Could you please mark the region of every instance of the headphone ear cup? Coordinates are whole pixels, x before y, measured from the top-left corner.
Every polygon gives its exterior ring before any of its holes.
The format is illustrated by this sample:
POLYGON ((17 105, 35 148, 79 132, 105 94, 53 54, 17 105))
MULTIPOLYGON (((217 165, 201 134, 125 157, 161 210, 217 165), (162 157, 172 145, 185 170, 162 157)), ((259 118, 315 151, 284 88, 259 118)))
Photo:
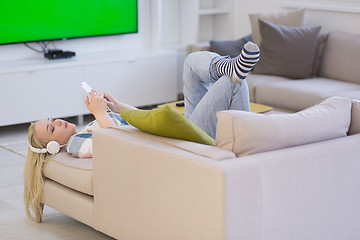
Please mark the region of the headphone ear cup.
POLYGON ((47 149, 48 153, 53 154, 55 154, 59 152, 60 150, 60 144, 56 141, 50 141, 47 145, 47 149))

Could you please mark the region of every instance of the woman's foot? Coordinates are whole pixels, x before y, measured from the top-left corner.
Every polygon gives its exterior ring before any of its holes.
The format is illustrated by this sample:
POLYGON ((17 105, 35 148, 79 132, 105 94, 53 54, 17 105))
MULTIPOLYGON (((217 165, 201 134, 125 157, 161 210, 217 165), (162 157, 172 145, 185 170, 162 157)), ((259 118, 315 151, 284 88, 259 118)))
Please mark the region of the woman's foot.
POLYGON ((245 79, 247 75, 259 60, 260 58, 260 50, 257 45, 249 41, 244 46, 240 55, 234 58, 230 59, 223 59, 219 60, 216 64, 216 68, 217 72, 220 77, 224 75, 231 77, 234 82, 241 82, 245 79))

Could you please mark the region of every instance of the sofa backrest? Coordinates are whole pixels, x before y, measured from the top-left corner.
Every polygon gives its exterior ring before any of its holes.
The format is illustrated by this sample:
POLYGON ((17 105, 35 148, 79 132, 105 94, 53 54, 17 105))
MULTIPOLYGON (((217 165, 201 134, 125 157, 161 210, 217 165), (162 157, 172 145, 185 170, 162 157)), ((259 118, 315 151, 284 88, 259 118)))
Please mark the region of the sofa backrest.
POLYGON ((333 31, 329 33, 329 34, 323 55, 322 62, 320 67, 319 76, 328 78, 341 80, 349 82, 360 83, 359 58, 360 60, 360 34, 355 34, 338 31, 333 31))
POLYGON ((243 156, 301 145, 343 137, 347 136, 351 120, 352 101, 348 98, 342 97, 331 97, 314 106, 299 112, 292 114, 274 114, 266 115, 234 110, 217 112, 217 120, 216 142, 217 146, 226 150, 234 152, 238 157, 243 156))
POLYGON ((348 133, 348 135, 360 134, 360 100, 352 100, 352 105, 351 118, 351 122, 350 127, 348 133))
POLYGON ((229 151, 213 146, 177 139, 150 134, 142 131, 130 125, 125 125, 113 128, 119 131, 125 132, 128 134, 134 135, 141 138, 153 141, 177 148, 201 156, 209 158, 213 160, 217 160, 217 161, 235 158, 237 156, 233 152, 229 151))
MULTIPOLYGON (((242 145, 236 137, 226 137, 230 135, 234 136, 235 133, 228 134, 229 130, 225 130, 230 126, 235 127, 235 119, 232 124, 222 124, 222 119, 218 117, 218 121, 217 130, 222 131, 222 135, 227 139, 219 139, 220 136, 217 131, 217 147, 176 139, 145 133, 130 125, 118 127, 114 129, 142 138, 168 145, 191 153, 218 161, 230 159, 248 154, 238 154, 236 148, 241 146, 242 150, 251 143, 262 152, 271 144, 277 146, 267 150, 267 151, 294 146, 300 144, 305 144, 339 137, 349 135, 360 134, 360 100, 352 100, 342 97, 332 97, 313 107, 296 114, 274 114, 274 123, 279 123, 281 119, 288 122, 290 120, 298 125, 298 127, 285 127, 284 123, 280 123, 281 135, 270 123, 272 118, 271 115, 255 114, 257 120, 267 120, 256 127, 255 121, 250 121, 250 125, 243 130, 238 130, 239 136, 246 139, 242 145), (261 144, 261 135, 264 135, 266 131, 275 131, 275 134, 269 134, 270 141, 261 144), (251 131, 251 126, 254 130, 259 130, 260 126, 266 128, 260 134, 250 133, 247 138, 245 133, 251 131), (293 137, 289 140, 284 136, 293 133, 293 137), (289 144, 291 139, 295 139, 298 144, 289 144), (304 132, 309 129, 306 140, 304 140, 306 135, 304 132), (227 148, 224 144, 230 144, 232 148, 227 148), (305 121, 310 126, 305 126, 305 121), (327 134, 327 138, 322 136, 327 134)), ((248 114, 247 112, 237 111, 229 111, 233 114, 248 114)))

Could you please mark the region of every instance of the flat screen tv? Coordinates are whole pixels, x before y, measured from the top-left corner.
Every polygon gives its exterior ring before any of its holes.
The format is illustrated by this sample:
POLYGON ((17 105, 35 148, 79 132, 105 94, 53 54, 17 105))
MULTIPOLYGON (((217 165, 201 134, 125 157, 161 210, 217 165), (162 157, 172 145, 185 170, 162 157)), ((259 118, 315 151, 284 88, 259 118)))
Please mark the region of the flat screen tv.
POLYGON ((137 0, 35 0, 0 0, 0 44, 5 44, 53 40, 60 39, 110 35, 132 33, 138 32, 138 17, 137 0))

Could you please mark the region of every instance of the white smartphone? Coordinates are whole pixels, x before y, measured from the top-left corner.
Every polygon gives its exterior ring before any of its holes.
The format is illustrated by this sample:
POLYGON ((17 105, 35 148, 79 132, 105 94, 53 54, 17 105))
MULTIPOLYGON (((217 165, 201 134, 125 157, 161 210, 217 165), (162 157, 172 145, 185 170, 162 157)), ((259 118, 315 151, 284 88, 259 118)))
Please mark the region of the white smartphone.
MULTIPOLYGON (((92 87, 84 81, 80 84, 80 87, 89 95, 92 89, 92 87)), ((112 119, 117 126, 118 124, 119 123, 115 121, 115 117, 114 114, 111 109, 108 106, 106 107, 108 111, 112 114, 113 118, 112 119)))
POLYGON ((91 94, 90 93, 92 89, 93 88, 89 86, 91 85, 88 85, 84 80, 80 85, 80 86, 87 94, 91 94))

